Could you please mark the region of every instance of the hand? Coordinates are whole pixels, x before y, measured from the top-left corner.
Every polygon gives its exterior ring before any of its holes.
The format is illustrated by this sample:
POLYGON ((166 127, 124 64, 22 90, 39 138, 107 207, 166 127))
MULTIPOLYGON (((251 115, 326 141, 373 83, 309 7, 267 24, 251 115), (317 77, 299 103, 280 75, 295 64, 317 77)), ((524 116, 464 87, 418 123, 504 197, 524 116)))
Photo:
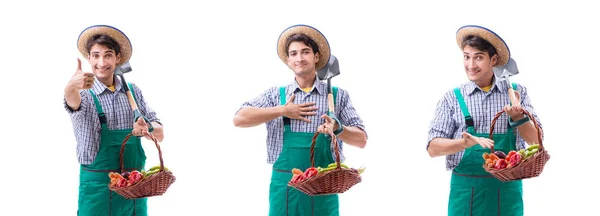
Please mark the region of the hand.
POLYGON ((320 117, 323 118, 324 118, 326 122, 318 127, 317 132, 327 134, 331 134, 339 128, 339 126, 336 121, 326 114, 325 114, 320 117))
POLYGON ((490 139, 486 138, 473 136, 470 134, 466 132, 463 132, 462 134, 465 141, 467 147, 470 147, 476 144, 482 145, 480 146, 483 148, 490 148, 494 146, 494 141, 490 139))
POLYGON ((90 89, 92 86, 94 82, 94 74, 90 72, 83 72, 82 69, 81 64, 81 60, 77 58, 78 64, 78 65, 77 69, 75 73, 72 77, 68 84, 70 88, 78 90, 86 89, 90 89))
MULTIPOLYGON (((520 119, 524 118, 524 113, 523 108, 519 105, 521 104, 513 104, 512 106, 508 105, 504 106, 503 109, 513 120, 514 121, 520 120, 520 119)), ((514 91, 516 100, 519 101, 521 101, 519 92, 518 91, 514 91)))
POLYGON ((149 128, 143 117, 141 117, 134 123, 134 127, 132 131, 132 135, 140 137, 141 136, 145 136, 146 138, 151 139, 149 135, 148 128, 149 128))
POLYGON ((316 115, 316 113, 317 107, 313 106, 317 103, 313 102, 312 102, 301 104, 294 104, 293 102, 295 98, 295 94, 292 94, 292 95, 288 100, 284 106, 284 115, 288 117, 293 119, 297 119, 301 120, 305 122, 309 122, 311 121, 303 116, 306 116, 316 115))

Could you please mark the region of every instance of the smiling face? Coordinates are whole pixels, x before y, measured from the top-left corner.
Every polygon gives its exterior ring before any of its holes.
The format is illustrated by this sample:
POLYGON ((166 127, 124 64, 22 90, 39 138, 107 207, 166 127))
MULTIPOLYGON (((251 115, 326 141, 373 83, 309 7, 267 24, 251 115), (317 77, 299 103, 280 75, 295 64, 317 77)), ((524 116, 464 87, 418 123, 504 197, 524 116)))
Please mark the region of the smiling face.
POLYGON ((113 82, 114 72, 118 63, 120 60, 120 47, 118 43, 111 38, 105 35, 94 35, 89 41, 87 45, 89 52, 88 62, 89 62, 97 79, 103 83, 108 86, 112 86, 114 84, 113 82))
POLYGON ((107 81, 113 78, 115 68, 120 59, 120 55, 117 55, 114 50, 111 49, 106 46, 98 44, 96 44, 91 47, 90 52, 89 58, 88 60, 93 69, 93 72, 99 80, 106 84, 105 80, 107 81))
POLYGON ((479 37, 473 36, 469 36, 465 38, 462 44, 463 49, 464 65, 465 71, 470 81, 475 82, 478 86, 483 87, 490 86, 492 82, 494 74, 492 68, 497 64, 498 60, 498 56, 494 48, 491 44, 479 37))
POLYGON ((290 69, 298 76, 303 77, 316 76, 316 65, 320 58, 317 44, 310 38, 306 35, 302 34, 296 34, 289 37, 286 42, 287 64, 290 69))

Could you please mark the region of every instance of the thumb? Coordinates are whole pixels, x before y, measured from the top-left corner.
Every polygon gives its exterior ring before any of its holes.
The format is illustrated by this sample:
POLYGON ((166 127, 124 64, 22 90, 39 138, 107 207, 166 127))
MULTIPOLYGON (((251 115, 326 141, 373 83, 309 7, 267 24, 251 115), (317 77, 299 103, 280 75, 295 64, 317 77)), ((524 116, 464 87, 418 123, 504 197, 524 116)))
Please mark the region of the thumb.
POLYGON ((144 123, 145 123, 143 118, 141 117, 139 117, 136 122, 136 123, 140 125, 144 125, 144 123))
POLYGON ((78 57, 77 59, 78 65, 77 67, 76 74, 79 73, 83 72, 82 71, 82 64, 80 59, 78 57))
POLYGON ((295 98, 295 94, 293 92, 291 96, 286 103, 287 104, 288 104, 293 102, 295 98))
POLYGON ((462 133, 463 137, 463 138, 467 139, 471 139, 472 137, 469 133, 465 132, 462 133))

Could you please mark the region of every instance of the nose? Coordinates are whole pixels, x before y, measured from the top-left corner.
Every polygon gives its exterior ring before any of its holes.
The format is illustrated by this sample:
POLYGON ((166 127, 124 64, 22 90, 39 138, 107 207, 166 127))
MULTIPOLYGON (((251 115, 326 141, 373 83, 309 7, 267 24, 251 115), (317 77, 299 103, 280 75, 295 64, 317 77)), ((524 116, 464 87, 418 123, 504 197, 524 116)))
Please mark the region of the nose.
POLYGON ((104 66, 104 58, 102 57, 100 57, 98 62, 98 66, 100 66, 100 67, 104 66))
POLYGON ((476 67, 476 65, 473 58, 472 58, 468 60, 467 61, 467 65, 469 69, 475 69, 476 67))

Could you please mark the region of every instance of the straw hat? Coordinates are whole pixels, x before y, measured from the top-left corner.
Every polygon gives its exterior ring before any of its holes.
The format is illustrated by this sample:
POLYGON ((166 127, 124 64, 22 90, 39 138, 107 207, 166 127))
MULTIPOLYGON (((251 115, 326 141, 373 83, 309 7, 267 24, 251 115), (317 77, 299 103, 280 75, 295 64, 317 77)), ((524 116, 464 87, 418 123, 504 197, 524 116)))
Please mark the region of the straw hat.
POLYGON ((282 32, 278 40, 277 47, 277 51, 280 59, 287 65, 286 43, 287 39, 292 35, 299 33, 305 34, 314 41, 317 45, 319 49, 319 60, 316 64, 316 69, 317 71, 321 69, 328 63, 330 56, 330 47, 328 42, 324 35, 319 31, 315 28, 307 25, 300 25, 302 24, 289 27, 282 32))
POLYGON ((457 43, 461 48, 462 41, 466 36, 473 35, 480 37, 489 42, 495 49, 499 57, 498 60, 498 65, 505 65, 509 61, 510 57, 510 50, 505 42, 502 38, 492 31, 484 27, 473 25, 467 25, 462 27, 457 31, 456 36, 457 43))
POLYGON ((120 46, 120 61, 115 65, 118 67, 129 61, 132 53, 132 49, 131 44, 127 36, 122 32, 116 28, 111 26, 105 25, 95 25, 89 27, 82 31, 78 38, 77 45, 80 52, 85 58, 88 58, 89 52, 86 47, 89 40, 94 36, 98 34, 103 34, 107 35, 117 42, 120 46))

